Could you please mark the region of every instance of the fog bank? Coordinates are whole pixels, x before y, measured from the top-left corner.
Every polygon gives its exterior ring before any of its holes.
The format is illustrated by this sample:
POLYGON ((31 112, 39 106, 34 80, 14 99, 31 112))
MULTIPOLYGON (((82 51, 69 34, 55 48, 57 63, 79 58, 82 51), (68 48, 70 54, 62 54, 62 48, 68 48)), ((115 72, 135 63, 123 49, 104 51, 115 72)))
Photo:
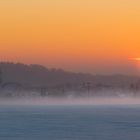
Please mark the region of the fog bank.
POLYGON ((125 97, 123 98, 113 97, 107 98, 109 97, 100 98, 102 97, 98 97, 94 98, 69 98, 71 99, 65 98, 21 98, 8 98, 10 99, 5 98, 1 98, 0 101, 0 106, 5 105, 24 105, 22 106, 31 105, 38 106, 55 105, 140 105, 140 98, 125 97))

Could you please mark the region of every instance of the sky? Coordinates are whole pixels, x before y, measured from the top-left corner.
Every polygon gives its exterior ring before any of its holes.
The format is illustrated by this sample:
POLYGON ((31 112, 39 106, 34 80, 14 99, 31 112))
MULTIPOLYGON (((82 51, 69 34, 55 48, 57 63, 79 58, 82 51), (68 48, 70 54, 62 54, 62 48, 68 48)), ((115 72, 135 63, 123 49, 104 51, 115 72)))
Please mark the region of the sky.
POLYGON ((135 75, 140 73, 140 8, 140 0, 11 0, 0 0, 0 57, 1 61, 20 62, 28 64, 34 63, 43 65, 49 67, 61 68, 69 71, 80 72, 89 72, 95 74, 131 74, 135 75))

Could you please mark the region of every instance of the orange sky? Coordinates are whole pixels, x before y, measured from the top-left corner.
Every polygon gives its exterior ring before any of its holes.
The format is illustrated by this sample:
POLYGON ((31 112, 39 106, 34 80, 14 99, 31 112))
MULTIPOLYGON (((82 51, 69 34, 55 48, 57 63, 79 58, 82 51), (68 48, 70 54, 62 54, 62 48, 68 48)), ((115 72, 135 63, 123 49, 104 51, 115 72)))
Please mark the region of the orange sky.
POLYGON ((0 56, 2 61, 10 61, 28 63, 37 63, 45 65, 49 67, 59 67, 67 70, 87 72, 98 73, 125 73, 136 74, 140 66, 137 62, 128 58, 140 57, 140 0, 11 0, 0 0, 0 56))

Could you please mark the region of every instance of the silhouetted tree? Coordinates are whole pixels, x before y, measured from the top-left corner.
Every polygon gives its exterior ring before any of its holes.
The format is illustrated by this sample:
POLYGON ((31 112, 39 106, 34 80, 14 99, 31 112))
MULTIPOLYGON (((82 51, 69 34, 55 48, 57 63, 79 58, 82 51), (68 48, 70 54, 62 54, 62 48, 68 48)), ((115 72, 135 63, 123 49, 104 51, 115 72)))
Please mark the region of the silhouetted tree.
POLYGON ((89 82, 85 82, 87 83, 83 83, 83 85, 87 91, 88 95, 89 96, 91 88, 91 83, 89 82))
POLYGON ((2 82, 2 70, 0 68, 0 85, 2 82))
POLYGON ((139 87, 140 83, 140 79, 139 78, 134 86, 134 96, 138 96, 138 95, 140 88, 139 87))
POLYGON ((41 91, 41 95, 42 97, 46 96, 46 88, 43 88, 42 86, 41 91))

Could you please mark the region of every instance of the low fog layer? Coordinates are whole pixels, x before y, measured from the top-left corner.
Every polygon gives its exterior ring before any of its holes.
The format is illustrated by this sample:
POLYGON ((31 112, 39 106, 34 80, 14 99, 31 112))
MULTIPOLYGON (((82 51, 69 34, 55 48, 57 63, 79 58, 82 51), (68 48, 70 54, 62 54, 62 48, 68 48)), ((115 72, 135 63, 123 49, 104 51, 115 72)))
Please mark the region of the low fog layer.
POLYGON ((0 105, 22 105, 26 106, 31 105, 38 106, 38 105, 42 106, 49 105, 140 105, 140 98, 135 98, 125 97, 123 98, 78 98, 76 99, 72 98, 74 99, 62 98, 21 98, 23 99, 19 98, 8 99, 6 98, 0 99, 0 105))

